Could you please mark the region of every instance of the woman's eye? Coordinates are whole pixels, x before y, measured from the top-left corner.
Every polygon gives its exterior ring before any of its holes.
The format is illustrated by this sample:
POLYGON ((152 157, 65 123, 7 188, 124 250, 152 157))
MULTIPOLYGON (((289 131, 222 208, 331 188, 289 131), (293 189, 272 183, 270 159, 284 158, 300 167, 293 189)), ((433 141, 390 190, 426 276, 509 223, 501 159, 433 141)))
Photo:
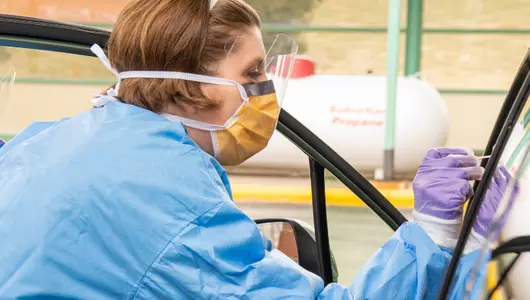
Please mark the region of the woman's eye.
POLYGON ((253 71, 248 73, 248 77, 255 80, 255 79, 259 79, 259 77, 260 77, 262 73, 259 71, 253 71))
POLYGON ((254 70, 248 73, 247 76, 251 79, 255 80, 259 79, 262 75, 263 74, 260 70, 256 69, 257 70, 254 70))
POLYGON ((258 64, 260 65, 256 65, 247 71, 246 77, 252 80, 253 81, 258 81, 262 80, 266 78, 265 71, 263 64, 263 63, 258 64))

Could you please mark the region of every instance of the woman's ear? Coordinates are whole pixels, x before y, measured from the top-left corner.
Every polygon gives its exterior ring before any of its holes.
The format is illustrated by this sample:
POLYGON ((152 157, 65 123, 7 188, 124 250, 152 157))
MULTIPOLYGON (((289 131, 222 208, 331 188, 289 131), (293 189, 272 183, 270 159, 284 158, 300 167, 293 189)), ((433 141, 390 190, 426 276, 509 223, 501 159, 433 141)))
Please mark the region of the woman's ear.
POLYGON ((222 94, 220 90, 220 86, 215 84, 200 83, 200 87, 203 94, 209 102, 218 103, 222 102, 220 101, 222 100, 218 97, 222 94))
POLYGON ((199 110, 196 106, 187 103, 183 103, 178 106, 180 106, 183 113, 187 116, 192 116, 196 114, 199 110))
POLYGON ((191 117, 198 112, 198 108, 195 106, 185 102, 183 103, 170 103, 163 111, 163 112, 187 118, 191 117))

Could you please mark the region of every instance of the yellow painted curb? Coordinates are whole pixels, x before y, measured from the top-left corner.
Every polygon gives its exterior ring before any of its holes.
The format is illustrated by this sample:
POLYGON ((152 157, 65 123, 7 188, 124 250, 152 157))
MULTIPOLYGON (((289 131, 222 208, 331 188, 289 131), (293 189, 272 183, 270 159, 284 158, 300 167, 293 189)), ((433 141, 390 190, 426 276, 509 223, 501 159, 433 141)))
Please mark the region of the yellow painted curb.
MULTIPOLYGON (((247 185, 241 184, 232 186, 234 200, 240 202, 260 202, 281 203, 304 204, 310 204, 312 200, 311 189, 304 187, 284 187, 247 185)), ((367 207, 355 194, 348 189, 342 188, 326 188, 326 200, 329 205, 336 206, 363 207, 367 207)), ((379 190, 393 205, 399 208, 413 208, 413 194, 411 189, 401 189, 395 190, 389 189, 379 190)))
MULTIPOLYGON (((487 282, 487 290, 488 292, 494 288, 497 283, 498 279, 498 266, 496 261, 491 261, 488 265, 487 282)), ((496 300, 500 300, 504 299, 501 292, 498 289, 493 295, 490 299, 496 300)))

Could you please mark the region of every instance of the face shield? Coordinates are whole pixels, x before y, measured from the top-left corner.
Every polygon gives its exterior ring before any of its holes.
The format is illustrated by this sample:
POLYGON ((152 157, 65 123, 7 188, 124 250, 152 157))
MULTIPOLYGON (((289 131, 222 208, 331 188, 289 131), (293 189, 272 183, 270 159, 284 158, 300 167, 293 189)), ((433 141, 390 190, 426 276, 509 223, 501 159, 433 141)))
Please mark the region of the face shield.
POLYGON ((265 62, 265 69, 268 79, 273 81, 280 107, 283 102, 289 80, 296 57, 298 47, 296 43, 286 35, 279 34, 274 36, 266 37, 263 40, 265 47, 268 47, 265 62))
MULTIPOLYGON (((257 36, 241 36, 232 38, 226 43, 224 60, 220 61, 216 67, 217 71, 213 75, 199 77, 194 74, 187 74, 185 80, 196 81, 219 86, 214 95, 220 95, 226 103, 221 103, 223 118, 218 118, 210 122, 199 122, 213 124, 217 126, 201 126, 190 120, 186 120, 188 125, 195 128, 207 130, 221 130, 231 126, 236 120, 245 106, 249 104, 250 99, 264 96, 270 94, 274 94, 277 107, 281 108, 295 61, 298 48, 296 42, 286 35, 278 34, 261 38, 257 36)), ((279 108, 275 117, 279 115, 279 108)))

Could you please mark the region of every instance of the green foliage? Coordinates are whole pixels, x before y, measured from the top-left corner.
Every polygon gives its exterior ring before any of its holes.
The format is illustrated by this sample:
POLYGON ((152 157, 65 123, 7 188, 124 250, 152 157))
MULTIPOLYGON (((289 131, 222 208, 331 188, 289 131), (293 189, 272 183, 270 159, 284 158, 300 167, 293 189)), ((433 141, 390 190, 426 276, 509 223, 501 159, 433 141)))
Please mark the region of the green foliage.
MULTIPOLYGON (((268 24, 283 24, 287 25, 296 24, 305 24, 309 22, 311 18, 311 12, 315 6, 324 0, 268 0, 270 1, 262 0, 246 0, 246 2, 256 9, 259 13, 263 23, 268 24)), ((303 53, 307 49, 307 45, 303 41, 299 33, 289 33, 289 36, 297 41, 299 47, 298 49, 298 53, 303 53)), ((279 33, 281 32, 268 32, 263 35, 270 35, 279 33)))

